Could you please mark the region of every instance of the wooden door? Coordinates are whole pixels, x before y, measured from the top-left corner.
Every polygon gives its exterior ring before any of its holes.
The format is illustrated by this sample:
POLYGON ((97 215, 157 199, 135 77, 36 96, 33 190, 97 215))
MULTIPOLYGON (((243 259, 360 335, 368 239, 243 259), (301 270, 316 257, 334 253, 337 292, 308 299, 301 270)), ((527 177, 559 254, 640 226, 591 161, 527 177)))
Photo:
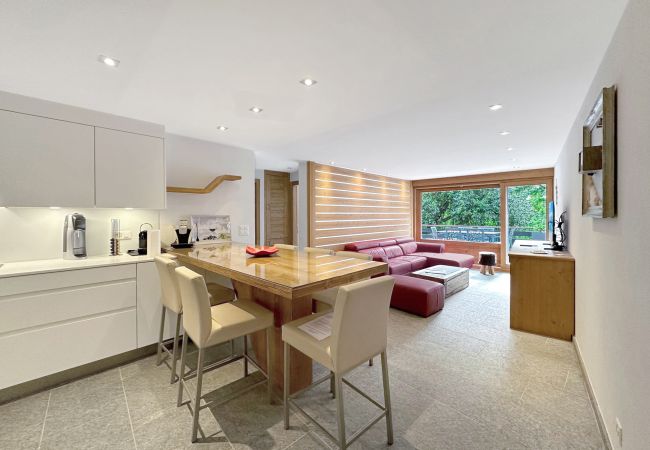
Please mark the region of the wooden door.
POLYGON ((266 245, 271 245, 277 243, 293 244, 292 221, 292 193, 289 173, 272 171, 265 171, 264 180, 265 222, 264 226, 265 230, 264 240, 266 245))

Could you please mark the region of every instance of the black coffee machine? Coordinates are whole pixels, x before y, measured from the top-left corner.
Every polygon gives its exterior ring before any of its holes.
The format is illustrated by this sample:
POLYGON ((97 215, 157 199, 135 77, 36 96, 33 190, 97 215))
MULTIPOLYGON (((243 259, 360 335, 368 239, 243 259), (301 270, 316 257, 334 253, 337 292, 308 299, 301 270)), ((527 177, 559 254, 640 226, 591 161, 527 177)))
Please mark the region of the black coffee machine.
POLYGON ((147 253, 147 230, 143 230, 142 228, 146 225, 147 225, 152 229, 153 229, 153 225, 149 223, 145 223, 141 224, 140 229, 138 236, 139 241, 138 248, 138 254, 141 255, 146 255, 147 253))

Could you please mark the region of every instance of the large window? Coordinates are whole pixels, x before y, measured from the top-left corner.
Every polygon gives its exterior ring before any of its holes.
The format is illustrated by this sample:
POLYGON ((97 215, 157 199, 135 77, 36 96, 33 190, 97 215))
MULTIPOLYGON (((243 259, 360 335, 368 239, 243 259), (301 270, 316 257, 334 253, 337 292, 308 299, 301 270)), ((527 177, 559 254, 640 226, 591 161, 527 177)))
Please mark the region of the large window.
POLYGON ((426 239, 457 240, 462 241, 500 243, 500 187, 489 187, 487 188, 455 190, 444 190, 425 192, 421 193, 421 238, 426 239))

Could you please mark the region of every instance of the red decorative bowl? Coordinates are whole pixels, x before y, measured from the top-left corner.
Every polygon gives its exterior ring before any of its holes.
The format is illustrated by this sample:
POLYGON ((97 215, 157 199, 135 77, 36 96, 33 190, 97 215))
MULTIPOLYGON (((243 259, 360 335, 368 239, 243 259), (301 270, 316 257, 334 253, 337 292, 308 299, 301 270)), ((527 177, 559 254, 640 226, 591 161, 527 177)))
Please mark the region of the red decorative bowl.
POLYGON ((261 257, 270 256, 279 251, 275 246, 264 246, 260 247, 246 246, 246 253, 254 257, 261 257))

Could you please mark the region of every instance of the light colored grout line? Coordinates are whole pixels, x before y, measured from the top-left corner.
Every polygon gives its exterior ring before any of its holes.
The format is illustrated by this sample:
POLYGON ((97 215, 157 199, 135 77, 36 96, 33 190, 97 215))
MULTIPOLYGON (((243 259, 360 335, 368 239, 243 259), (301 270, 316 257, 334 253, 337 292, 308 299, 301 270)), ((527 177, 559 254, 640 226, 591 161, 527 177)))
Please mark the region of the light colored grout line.
POLYGON ((568 368, 567 371, 567 375, 566 375, 564 384, 562 390, 565 391, 567 386, 568 380, 570 374, 570 370, 568 368))
POLYGON ((132 436, 134 444, 135 449, 137 450, 137 444, 135 436, 134 431, 132 420, 130 413, 130 410, 128 404, 128 400, 125 389, 124 382, 121 370, 121 367, 118 367, 118 371, 119 373, 125 401, 126 405, 127 413, 129 420, 130 427, 132 432, 132 436))
POLYGON ((42 444, 47 416, 49 410, 49 406, 51 398, 52 392, 51 394, 51 390, 48 394, 48 400, 44 417, 43 422, 43 424, 39 440, 38 449, 40 449, 42 444))
POLYGON ((288 449, 306 436, 307 436, 308 433, 306 431, 305 433, 295 440, 291 442, 291 443, 284 447, 285 450, 288 449))

